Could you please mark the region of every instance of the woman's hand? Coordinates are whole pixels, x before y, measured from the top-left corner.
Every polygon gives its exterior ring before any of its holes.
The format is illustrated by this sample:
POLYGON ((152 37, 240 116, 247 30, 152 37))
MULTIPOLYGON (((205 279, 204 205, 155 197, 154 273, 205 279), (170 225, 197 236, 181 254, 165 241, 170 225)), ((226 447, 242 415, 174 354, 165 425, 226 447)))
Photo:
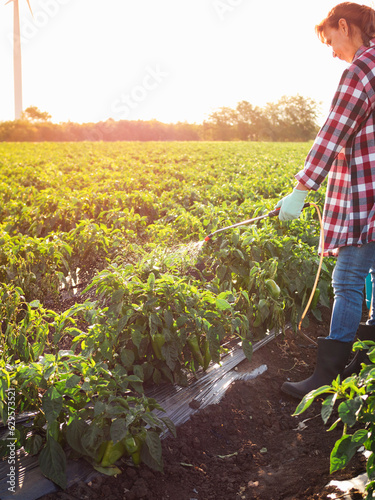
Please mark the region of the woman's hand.
POLYGON ((275 208, 279 208, 280 206, 279 220, 284 221, 291 220, 299 217, 302 211, 304 204, 305 199, 309 191, 303 185, 299 183, 297 187, 293 189, 292 193, 288 195, 282 199, 278 202, 275 208))

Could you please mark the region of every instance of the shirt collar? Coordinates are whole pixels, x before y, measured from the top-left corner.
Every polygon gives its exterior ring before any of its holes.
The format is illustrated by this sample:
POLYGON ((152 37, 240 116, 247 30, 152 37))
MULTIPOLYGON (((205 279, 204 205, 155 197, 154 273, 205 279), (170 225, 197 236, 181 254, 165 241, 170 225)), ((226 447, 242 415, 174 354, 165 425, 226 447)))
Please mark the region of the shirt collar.
POLYGON ((354 57, 352 62, 353 62, 361 55, 367 50, 375 46, 375 38, 374 38, 370 40, 369 46, 362 45, 357 51, 354 57))

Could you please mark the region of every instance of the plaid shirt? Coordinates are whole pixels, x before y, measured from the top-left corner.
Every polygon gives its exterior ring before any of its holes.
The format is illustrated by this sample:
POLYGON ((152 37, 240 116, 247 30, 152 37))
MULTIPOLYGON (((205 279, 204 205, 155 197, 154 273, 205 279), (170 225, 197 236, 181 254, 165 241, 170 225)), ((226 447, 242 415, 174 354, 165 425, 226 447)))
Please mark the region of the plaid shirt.
POLYGON ((375 38, 368 47, 363 46, 358 50, 352 63, 344 72, 333 100, 328 118, 318 134, 306 159, 304 169, 295 176, 297 180, 310 189, 317 190, 328 174, 328 182, 323 215, 325 240, 325 254, 335 255, 340 246, 358 246, 375 240, 375 38))

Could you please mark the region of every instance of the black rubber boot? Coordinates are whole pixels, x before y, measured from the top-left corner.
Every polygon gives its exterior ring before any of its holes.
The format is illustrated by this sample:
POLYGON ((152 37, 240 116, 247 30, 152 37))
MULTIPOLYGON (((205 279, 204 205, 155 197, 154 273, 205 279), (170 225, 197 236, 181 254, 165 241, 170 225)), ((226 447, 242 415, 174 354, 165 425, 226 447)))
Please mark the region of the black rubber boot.
POLYGON ((342 342, 336 340, 328 339, 324 337, 318 337, 318 349, 316 366, 313 375, 303 381, 294 383, 290 382, 286 382, 282 385, 281 390, 286 393, 296 398, 301 399, 308 393, 324 385, 330 385, 333 380, 340 374, 341 375, 344 369, 352 348, 352 343, 342 342))
MULTIPOLYGON (((352 360, 345 368, 342 375, 343 379, 344 379, 354 374, 358 374, 361 370, 361 363, 369 364, 369 360, 367 354, 367 350, 361 350, 356 352, 352 360)), ((367 325, 364 323, 360 323, 357 333, 357 339, 362 341, 369 340, 375 341, 375 325, 367 325)))

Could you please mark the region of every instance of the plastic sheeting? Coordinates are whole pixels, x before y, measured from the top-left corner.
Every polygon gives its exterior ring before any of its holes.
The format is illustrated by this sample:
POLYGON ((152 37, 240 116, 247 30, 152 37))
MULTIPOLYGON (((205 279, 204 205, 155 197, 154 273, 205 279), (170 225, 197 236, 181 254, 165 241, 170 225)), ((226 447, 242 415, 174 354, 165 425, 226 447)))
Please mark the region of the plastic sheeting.
MULTIPOLYGON (((180 425, 187 421, 193 414, 209 405, 218 403, 225 394, 226 391, 235 380, 249 380, 255 378, 267 370, 267 366, 263 365, 250 372, 239 372, 232 370, 246 358, 239 344, 232 352, 225 357, 220 365, 216 364, 209 368, 206 373, 186 387, 172 386, 165 386, 157 387, 148 393, 147 396, 155 398, 165 411, 164 415, 168 416, 176 426, 180 425)), ((254 351, 258 349, 263 345, 273 339, 275 335, 269 335, 266 338, 254 345, 254 351)))
MULTIPOLYGON (((10 466, 6 460, 0 464, 0 500, 35 500, 46 494, 61 491, 55 484, 44 477, 40 470, 37 457, 25 456, 18 454, 16 466, 16 476, 17 486, 15 492, 10 490, 10 485, 7 481, 11 479, 8 475, 10 472, 10 466)), ((87 482, 99 474, 84 459, 76 461, 68 461, 66 467, 68 482, 68 487, 81 481, 87 482)))
POLYGON ((334 500, 338 499, 343 500, 352 500, 353 498, 351 491, 353 489, 362 494, 366 493, 365 492, 365 486, 368 481, 368 477, 366 473, 360 475, 349 480, 341 481, 336 481, 332 480, 326 487, 333 486, 335 487, 343 493, 335 493, 327 494, 327 498, 334 500))

